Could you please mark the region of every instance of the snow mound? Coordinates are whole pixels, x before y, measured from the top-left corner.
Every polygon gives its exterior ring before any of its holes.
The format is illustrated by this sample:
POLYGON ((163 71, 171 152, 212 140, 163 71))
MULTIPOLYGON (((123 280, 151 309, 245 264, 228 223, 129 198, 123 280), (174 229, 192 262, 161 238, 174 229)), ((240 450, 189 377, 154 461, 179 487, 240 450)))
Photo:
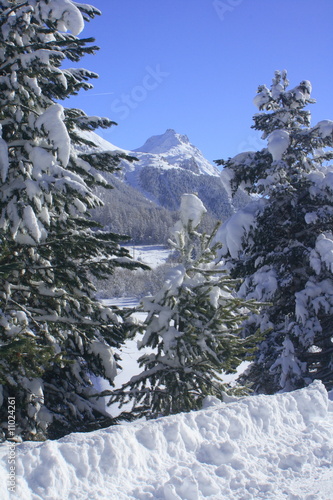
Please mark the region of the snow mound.
POLYGON ((278 161, 282 160, 283 155, 287 149, 290 143, 290 139, 289 134, 286 130, 279 129, 274 131, 267 137, 268 143, 268 150, 271 154, 273 158, 273 161, 278 161))
POLYGON ((16 449, 16 495, 10 495, 6 488, 8 468, 6 443, 1 450, 1 498, 5 500, 11 498, 30 500, 98 499, 117 500, 139 499, 192 500, 206 499, 217 500, 261 499, 328 500, 332 498, 333 462, 333 409, 324 386, 318 381, 304 390, 272 396, 251 396, 225 404, 210 397, 204 410, 181 414, 150 421, 118 426, 86 434, 72 434, 57 441, 19 444, 16 449))
POLYGON ((184 227, 188 225, 191 220, 192 222, 193 228, 195 228, 199 225, 201 221, 203 216, 207 211, 205 207, 201 201, 196 195, 192 194, 183 194, 181 200, 181 204, 180 211, 181 221, 184 227))
POLYGON ((219 229, 216 235, 216 241, 222 242, 221 256, 226 255, 228 251, 233 259, 238 259, 239 255, 242 250, 242 243, 244 239, 248 237, 248 234, 253 226, 254 226, 257 213, 262 210, 266 202, 265 198, 252 201, 244 207, 236 212, 228 219, 224 223, 219 229))
POLYGON ((54 0, 51 2, 40 2, 39 9, 43 20, 50 20, 56 23, 57 29, 65 32, 69 30, 75 36, 80 34, 84 27, 84 19, 79 9, 74 3, 69 0, 54 0))

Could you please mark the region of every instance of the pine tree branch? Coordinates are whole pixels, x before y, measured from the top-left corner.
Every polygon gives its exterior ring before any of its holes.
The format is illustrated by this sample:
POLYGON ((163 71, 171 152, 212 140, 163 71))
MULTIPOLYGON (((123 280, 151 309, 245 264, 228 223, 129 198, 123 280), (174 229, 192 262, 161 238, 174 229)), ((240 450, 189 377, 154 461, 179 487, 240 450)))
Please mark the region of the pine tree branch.
POLYGON ((16 6, 15 6, 8 10, 3 13, 0 17, 0 26, 4 24, 7 20, 7 19, 10 15, 12 13, 24 6, 28 6, 29 5, 28 2, 24 2, 20 4, 16 6))

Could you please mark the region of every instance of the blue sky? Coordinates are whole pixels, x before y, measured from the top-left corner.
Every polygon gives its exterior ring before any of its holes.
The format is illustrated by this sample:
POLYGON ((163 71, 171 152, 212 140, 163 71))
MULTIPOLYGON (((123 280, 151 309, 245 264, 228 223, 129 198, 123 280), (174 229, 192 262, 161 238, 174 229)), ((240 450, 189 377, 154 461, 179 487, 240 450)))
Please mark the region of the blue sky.
POLYGON ((230 157, 244 150, 261 148, 259 134, 251 128, 253 115, 257 111, 252 101, 260 84, 270 85, 275 70, 287 69, 291 87, 306 79, 311 81, 317 104, 311 105, 313 124, 322 119, 333 119, 333 0, 91 0, 91 4, 102 10, 102 15, 89 22, 80 36, 94 36, 100 49, 94 56, 85 56, 79 65, 99 73, 99 79, 92 81, 95 88, 63 103, 68 107, 78 107, 91 115, 106 116, 117 122, 118 126, 99 133, 106 139, 122 148, 133 149, 142 145, 150 136, 161 134, 170 127, 187 136, 203 153, 208 160, 230 157))

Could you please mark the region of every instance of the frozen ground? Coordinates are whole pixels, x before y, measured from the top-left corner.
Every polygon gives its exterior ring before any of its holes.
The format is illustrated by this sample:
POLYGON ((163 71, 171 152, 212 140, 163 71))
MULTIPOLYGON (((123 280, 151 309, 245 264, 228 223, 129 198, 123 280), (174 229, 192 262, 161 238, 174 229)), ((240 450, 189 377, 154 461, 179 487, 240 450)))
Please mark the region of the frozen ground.
POLYGON ((127 500, 133 499, 194 500, 204 499, 217 500, 332 500, 333 470, 333 405, 321 383, 317 382, 303 390, 272 396, 253 396, 223 404, 214 399, 207 402, 207 407, 201 411, 181 414, 147 422, 141 422, 118 426, 86 434, 72 434, 57 441, 16 445, 16 494, 9 494, 6 485, 8 464, 6 444, 1 446, 0 499, 49 500, 127 500))

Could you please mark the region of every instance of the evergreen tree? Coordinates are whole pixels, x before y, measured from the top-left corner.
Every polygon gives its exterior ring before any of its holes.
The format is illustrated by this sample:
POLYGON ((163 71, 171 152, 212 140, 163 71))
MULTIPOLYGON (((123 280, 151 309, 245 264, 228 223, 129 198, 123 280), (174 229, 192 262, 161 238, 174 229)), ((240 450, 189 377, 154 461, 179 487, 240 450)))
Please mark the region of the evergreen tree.
POLYGON ((138 343, 139 349, 148 349, 152 352, 141 357, 138 362, 144 370, 115 392, 109 403, 120 402, 121 406, 129 401, 133 403, 131 411, 124 414, 126 418, 145 415, 150 418, 201 408, 203 399, 208 395, 215 395, 222 400, 224 391, 232 390, 221 379, 221 372, 234 373, 242 360, 251 358, 251 353, 257 340, 255 335, 245 339, 240 336, 240 325, 250 310, 255 310, 255 303, 234 297, 233 292, 236 283, 217 262, 216 254, 221 245, 213 242, 219 224, 210 236, 204 233, 198 233, 198 227, 205 209, 201 201, 194 194, 186 194, 182 196, 181 209, 181 220, 176 223, 173 236, 172 245, 179 254, 179 264, 174 267, 164 285, 156 295, 145 297, 139 310, 147 313, 147 317, 140 329, 144 334, 142 340, 138 343))
MULTIPOLYGON (((16 428, 18 436, 24 439, 55 438, 72 431, 98 427, 110 423, 111 419, 98 408, 91 377, 102 376, 112 382, 116 372, 116 361, 111 348, 122 342, 123 327, 118 314, 95 300, 95 290, 90 280, 90 275, 100 278, 108 277, 116 266, 132 267, 126 249, 119 247, 122 236, 102 231, 89 215, 89 210, 102 204, 92 191, 92 186, 106 184, 99 171, 113 172, 120 160, 119 154, 112 152, 99 153, 93 142, 83 138, 81 131, 109 127, 113 122, 105 118, 89 117, 80 109, 64 109, 57 101, 92 87, 88 80, 98 75, 84 69, 59 69, 63 60, 79 61, 84 54, 94 53, 93 39, 78 39, 85 22, 101 12, 91 6, 66 0, 0 0, 0 120, 2 137, 0 141, 0 298, 0 385, 2 399, 16 397, 16 428)), ((6 438, 7 406, 4 402, 0 409, 1 433, 6 438)))
POLYGON ((224 250, 233 276, 246 279, 240 289, 240 296, 271 302, 272 305, 262 308, 260 313, 252 316, 247 323, 246 331, 251 332, 256 328, 269 329, 269 333, 261 345, 255 361, 247 375, 257 391, 271 393, 280 390, 290 390, 302 387, 315 379, 320 379, 331 389, 333 382, 332 340, 333 288, 333 170, 330 161, 333 157, 333 121, 324 120, 311 127, 310 122, 310 112, 303 108, 315 102, 311 97, 311 83, 305 80, 289 91, 286 71, 275 73, 271 88, 260 86, 254 101, 261 112, 255 115, 253 128, 263 132, 262 138, 267 140, 267 147, 260 151, 243 153, 226 161, 218 161, 224 168, 222 177, 234 194, 240 186, 252 196, 252 201, 243 209, 234 214, 222 229, 219 238, 225 242, 224 250))

